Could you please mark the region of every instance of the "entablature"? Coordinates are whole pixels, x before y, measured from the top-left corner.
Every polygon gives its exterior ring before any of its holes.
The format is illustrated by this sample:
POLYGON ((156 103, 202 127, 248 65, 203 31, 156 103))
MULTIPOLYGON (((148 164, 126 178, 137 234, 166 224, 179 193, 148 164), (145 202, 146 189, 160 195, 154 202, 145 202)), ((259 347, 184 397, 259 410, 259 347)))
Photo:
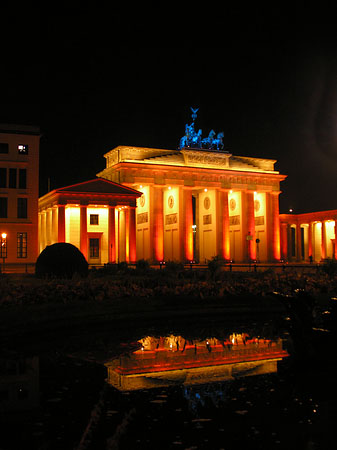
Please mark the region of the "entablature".
POLYGON ((158 149, 138 147, 122 146, 118 146, 105 154, 106 162, 106 169, 109 169, 121 163, 125 163, 136 162, 140 164, 169 166, 186 167, 198 167, 206 170, 211 168, 241 171, 248 171, 272 173, 279 173, 273 169, 277 160, 269 159, 248 157, 234 156, 230 153, 217 150, 193 149, 193 148, 178 150, 158 149))

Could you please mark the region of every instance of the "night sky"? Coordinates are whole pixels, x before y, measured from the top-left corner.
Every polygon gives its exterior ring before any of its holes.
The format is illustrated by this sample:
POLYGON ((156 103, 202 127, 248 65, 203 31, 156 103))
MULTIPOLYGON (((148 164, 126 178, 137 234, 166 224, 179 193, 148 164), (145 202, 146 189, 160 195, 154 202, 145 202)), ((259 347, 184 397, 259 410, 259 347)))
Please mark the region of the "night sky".
POLYGON ((276 169, 289 177, 281 184, 280 211, 286 212, 291 208, 298 213, 337 208, 337 34, 333 11, 313 11, 293 1, 291 11, 259 9, 254 5, 248 10, 243 5, 197 10, 196 4, 187 12, 162 5, 147 11, 139 7, 128 6, 133 12, 120 8, 92 10, 89 3, 81 2, 74 9, 70 6, 42 15, 38 11, 28 26, 24 18, 12 17, 17 31, 22 29, 22 39, 12 45, 13 30, 0 36, 9 43, 1 60, 1 85, 0 122, 40 125, 42 134, 40 152, 40 195, 47 193, 49 177, 51 189, 93 178, 105 165, 104 153, 118 145, 128 145, 175 149, 184 133, 186 123, 191 121, 190 107, 200 107, 195 126, 207 136, 210 130, 223 131, 225 148, 235 155, 277 159, 276 169))

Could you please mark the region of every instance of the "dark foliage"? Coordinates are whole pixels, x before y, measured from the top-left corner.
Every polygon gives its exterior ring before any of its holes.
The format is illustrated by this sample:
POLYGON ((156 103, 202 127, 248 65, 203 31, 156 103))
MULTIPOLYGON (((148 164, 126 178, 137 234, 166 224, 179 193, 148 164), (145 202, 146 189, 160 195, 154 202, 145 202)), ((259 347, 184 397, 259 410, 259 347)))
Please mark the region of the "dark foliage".
POLYGON ((331 278, 337 276, 337 261, 335 260, 327 259, 323 265, 322 266, 322 270, 331 278))
POLYGON ((73 277, 76 274, 83 276, 87 276, 88 272, 88 264, 84 256, 74 245, 67 243, 56 243, 45 248, 41 253, 36 262, 36 276, 41 278, 46 277, 64 278, 68 279, 73 277))

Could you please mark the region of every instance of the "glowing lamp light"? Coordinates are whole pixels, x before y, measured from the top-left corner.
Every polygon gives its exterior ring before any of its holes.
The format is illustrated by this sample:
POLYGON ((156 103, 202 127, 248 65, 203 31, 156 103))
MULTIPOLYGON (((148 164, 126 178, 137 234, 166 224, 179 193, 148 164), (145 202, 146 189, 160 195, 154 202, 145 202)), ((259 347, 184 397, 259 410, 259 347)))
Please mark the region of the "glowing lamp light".
POLYGON ((7 238, 7 234, 6 233, 2 233, 1 235, 2 239, 6 239, 7 238))
POLYGON ((209 190, 206 188, 205 187, 204 192, 207 192, 209 190))
POLYGON ((171 186, 168 186, 168 190, 171 190, 172 189, 171 186))

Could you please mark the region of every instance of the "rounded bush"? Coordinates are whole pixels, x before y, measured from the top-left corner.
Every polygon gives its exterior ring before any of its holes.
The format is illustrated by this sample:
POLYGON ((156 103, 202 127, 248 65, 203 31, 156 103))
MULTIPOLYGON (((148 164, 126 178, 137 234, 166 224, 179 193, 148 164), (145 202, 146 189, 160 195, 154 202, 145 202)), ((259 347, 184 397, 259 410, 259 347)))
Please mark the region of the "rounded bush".
POLYGON ((75 273, 85 277, 88 273, 88 264, 84 256, 77 247, 68 243, 56 243, 45 248, 37 258, 35 272, 38 277, 72 278, 75 273))

